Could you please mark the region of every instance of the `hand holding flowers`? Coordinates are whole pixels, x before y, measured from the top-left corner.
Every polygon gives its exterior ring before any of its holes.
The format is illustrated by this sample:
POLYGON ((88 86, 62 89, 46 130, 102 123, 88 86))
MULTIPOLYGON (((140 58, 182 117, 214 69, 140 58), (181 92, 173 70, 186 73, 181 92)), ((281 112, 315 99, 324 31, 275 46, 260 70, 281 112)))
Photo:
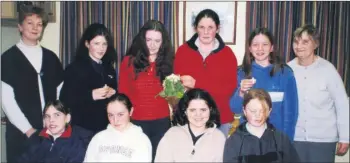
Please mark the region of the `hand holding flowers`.
POLYGON ((180 98, 184 95, 185 89, 181 81, 181 79, 179 75, 172 74, 168 76, 167 76, 163 82, 163 89, 158 95, 166 99, 172 108, 175 108, 180 98))

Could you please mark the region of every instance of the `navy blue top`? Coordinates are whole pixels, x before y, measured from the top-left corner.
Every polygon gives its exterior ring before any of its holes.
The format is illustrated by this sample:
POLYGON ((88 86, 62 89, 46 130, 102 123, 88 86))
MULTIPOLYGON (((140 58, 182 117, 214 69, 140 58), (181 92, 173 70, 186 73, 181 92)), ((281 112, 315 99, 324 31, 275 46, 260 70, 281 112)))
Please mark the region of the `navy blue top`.
POLYGON ((85 155, 87 147, 93 135, 93 133, 87 130, 77 126, 72 127, 69 125, 63 134, 59 137, 54 140, 52 136, 47 134, 45 128, 39 133, 33 134, 28 141, 29 146, 27 151, 19 157, 18 162, 31 162, 60 163, 75 162, 75 163, 79 162, 83 162, 85 155))

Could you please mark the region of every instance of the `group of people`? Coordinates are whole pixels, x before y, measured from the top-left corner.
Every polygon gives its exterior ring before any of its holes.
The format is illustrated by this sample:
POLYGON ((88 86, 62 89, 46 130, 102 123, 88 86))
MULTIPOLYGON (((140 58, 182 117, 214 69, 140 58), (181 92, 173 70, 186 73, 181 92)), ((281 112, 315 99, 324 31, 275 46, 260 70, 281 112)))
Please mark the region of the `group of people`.
POLYGON ((267 28, 257 28, 251 32, 247 42, 248 47, 242 66, 238 67, 235 55, 218 34, 220 27, 220 20, 218 14, 212 10, 206 9, 199 12, 193 23, 195 34, 175 51, 166 28, 160 21, 150 20, 145 23, 133 40, 120 65, 118 81, 116 76, 117 58, 111 33, 103 24, 95 23, 85 29, 76 52, 74 61, 64 69, 56 55, 51 51, 41 46, 39 40, 48 22, 47 16, 42 9, 34 6, 26 6, 21 9, 18 26, 21 37, 20 41, 1 55, 2 107, 9 121, 6 125, 7 162, 247 162, 334 162, 335 154, 343 155, 349 149, 349 104, 342 80, 334 66, 326 60, 316 55, 315 50, 319 45, 319 36, 315 27, 311 25, 302 26, 293 33, 293 50, 297 57, 287 64, 282 62, 275 50, 273 37, 267 28), (179 74, 186 91, 174 111, 172 119, 167 100, 156 95, 163 90, 162 84, 165 78, 173 73, 179 74), (240 125, 232 135, 228 135, 233 119, 232 113, 242 115, 240 125))

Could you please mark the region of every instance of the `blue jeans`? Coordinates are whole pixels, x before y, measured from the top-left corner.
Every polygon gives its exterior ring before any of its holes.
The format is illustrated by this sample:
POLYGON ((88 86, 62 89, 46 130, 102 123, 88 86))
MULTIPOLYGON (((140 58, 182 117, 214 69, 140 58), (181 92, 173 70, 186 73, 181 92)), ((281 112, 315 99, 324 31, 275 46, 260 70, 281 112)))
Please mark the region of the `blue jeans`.
POLYGON ((225 136, 226 137, 228 137, 228 134, 232 126, 232 124, 230 121, 229 123, 221 124, 221 127, 220 125, 219 130, 221 130, 225 136))

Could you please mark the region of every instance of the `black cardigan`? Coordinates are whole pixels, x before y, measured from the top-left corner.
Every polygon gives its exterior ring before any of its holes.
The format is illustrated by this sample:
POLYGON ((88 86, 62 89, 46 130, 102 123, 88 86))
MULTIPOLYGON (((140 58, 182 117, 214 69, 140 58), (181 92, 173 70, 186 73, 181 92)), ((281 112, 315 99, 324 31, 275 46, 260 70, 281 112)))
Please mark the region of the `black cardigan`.
POLYGON ((116 75, 115 69, 111 65, 103 64, 102 74, 98 71, 93 65, 95 61, 88 57, 74 61, 65 69, 64 76, 64 83, 61 92, 60 96, 60 100, 67 106, 71 109, 72 120, 71 123, 92 131, 96 133, 106 128, 108 123, 108 120, 106 108, 106 100, 100 100, 94 101, 92 95, 92 90, 94 89, 103 87, 106 83, 110 87, 116 90, 117 86, 116 75))

